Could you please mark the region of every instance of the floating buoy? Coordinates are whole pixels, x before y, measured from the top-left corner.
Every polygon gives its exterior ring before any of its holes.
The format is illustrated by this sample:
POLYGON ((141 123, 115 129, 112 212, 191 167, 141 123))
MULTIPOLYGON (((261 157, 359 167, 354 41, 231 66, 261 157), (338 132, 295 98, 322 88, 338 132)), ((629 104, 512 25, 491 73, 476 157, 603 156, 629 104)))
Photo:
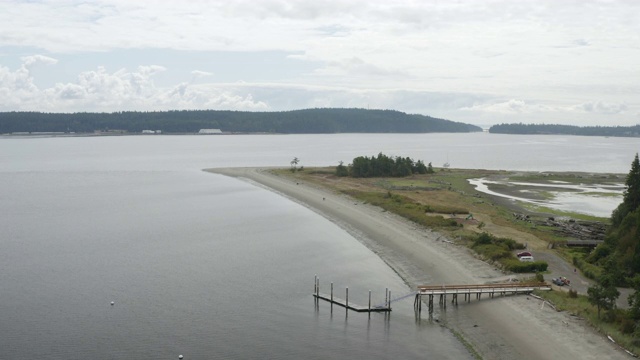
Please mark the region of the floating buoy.
POLYGON ((113 306, 114 305, 114 301, 110 301, 112 302, 109 304, 113 306))
POLYGON ((183 359, 183 355, 179 355, 178 358, 179 359, 183 359))

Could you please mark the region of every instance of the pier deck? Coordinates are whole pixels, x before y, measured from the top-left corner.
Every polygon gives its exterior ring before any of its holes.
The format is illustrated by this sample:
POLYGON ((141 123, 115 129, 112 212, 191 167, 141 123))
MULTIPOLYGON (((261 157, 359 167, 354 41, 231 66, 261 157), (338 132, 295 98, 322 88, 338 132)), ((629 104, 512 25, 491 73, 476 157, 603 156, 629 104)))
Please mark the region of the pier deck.
POLYGON ((470 302, 472 295, 476 295, 476 299, 480 300, 483 294, 487 294, 491 299, 497 294, 503 296, 509 295, 528 294, 537 289, 545 291, 551 290, 551 286, 543 281, 536 283, 503 283, 489 284, 467 285, 428 285, 418 286, 418 291, 415 296, 414 306, 419 314, 422 307, 422 297, 427 295, 429 313, 433 312, 434 297, 439 295, 439 303, 446 308, 447 296, 450 295, 452 304, 458 304, 458 295, 462 294, 465 301, 470 302))
POLYGON ((344 299, 337 297, 333 296, 333 297, 329 294, 319 293, 315 293, 312 295, 318 299, 321 299, 345 308, 358 312, 387 312, 391 311, 391 307, 383 307, 377 306, 373 307, 359 305, 352 302, 348 302, 344 299))

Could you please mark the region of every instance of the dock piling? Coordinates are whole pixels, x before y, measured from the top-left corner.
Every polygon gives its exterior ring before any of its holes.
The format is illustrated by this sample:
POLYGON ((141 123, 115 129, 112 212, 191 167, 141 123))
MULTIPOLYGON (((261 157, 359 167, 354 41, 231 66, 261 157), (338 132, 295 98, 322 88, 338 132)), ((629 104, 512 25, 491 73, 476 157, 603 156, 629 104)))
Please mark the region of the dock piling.
POLYGON ((349 302, 349 286, 345 287, 345 297, 344 299, 334 296, 334 283, 330 282, 330 294, 325 294, 320 292, 319 278, 316 274, 314 282, 314 291, 313 295, 317 301, 321 299, 330 302, 332 309, 334 304, 344 307, 348 310, 352 310, 358 312, 387 312, 391 311, 391 293, 387 288, 385 292, 385 300, 384 304, 378 305, 372 305, 372 291, 369 289, 368 296, 368 304, 364 306, 357 305, 349 302))

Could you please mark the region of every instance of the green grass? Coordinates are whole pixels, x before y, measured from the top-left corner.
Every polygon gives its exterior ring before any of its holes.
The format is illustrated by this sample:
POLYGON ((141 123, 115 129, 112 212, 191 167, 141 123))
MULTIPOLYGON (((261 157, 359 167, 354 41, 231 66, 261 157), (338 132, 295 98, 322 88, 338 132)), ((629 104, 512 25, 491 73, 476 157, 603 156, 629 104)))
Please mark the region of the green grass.
POLYGON ((417 179, 383 179, 375 183, 375 185, 385 189, 394 190, 398 189, 405 190, 433 190, 440 189, 441 185, 432 183, 427 180, 417 179))
POLYGON ((416 223, 427 227, 438 228, 449 228, 461 226, 454 220, 445 218, 441 216, 427 216, 425 213, 428 208, 424 205, 418 203, 406 197, 388 192, 389 193, 369 192, 363 192, 354 190, 342 191, 348 195, 364 202, 377 206, 406 218, 416 223))

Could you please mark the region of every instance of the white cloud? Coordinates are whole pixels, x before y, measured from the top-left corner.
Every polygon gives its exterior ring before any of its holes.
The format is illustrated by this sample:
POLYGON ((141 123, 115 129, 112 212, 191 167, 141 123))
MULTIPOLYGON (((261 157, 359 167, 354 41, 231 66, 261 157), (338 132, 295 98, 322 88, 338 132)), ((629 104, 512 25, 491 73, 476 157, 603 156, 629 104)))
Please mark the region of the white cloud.
POLYGON ((581 111, 609 115, 613 114, 617 114, 625 112, 628 108, 625 103, 609 103, 602 101, 597 101, 593 102, 589 102, 578 105, 573 108, 581 111))
POLYGON ((428 1, 288 0, 238 1, 204 0, 184 2, 162 1, 97 0, 89 2, 77 0, 35 1, 8 0, 0 2, 0 103, 1 109, 96 110, 148 109, 172 106, 231 106, 235 108, 297 108, 317 104, 382 104, 386 107, 446 117, 500 116, 519 121, 544 113, 546 118, 567 121, 590 121, 604 114, 610 122, 629 122, 639 110, 638 62, 640 58, 638 45, 640 2, 619 0, 586 2, 545 0, 535 1, 488 0, 428 1), (57 65, 64 75, 42 79, 43 65, 57 65), (256 55, 276 52, 288 57, 286 64, 256 55), (154 51, 159 56, 150 60, 135 59, 140 51, 154 51), (214 66, 202 54, 213 57, 234 53, 214 66), (88 66, 80 66, 73 58, 86 56, 95 60, 88 66), (434 102, 425 101, 425 94, 439 94, 443 96, 434 102), (266 80, 275 84, 268 93, 260 84, 266 80), (282 70, 293 63, 304 64, 292 72, 282 70), (166 48, 184 56, 163 57, 166 48), (294 97, 290 91, 297 86, 304 93, 294 97), (23 64, 11 71, 8 66, 21 60, 23 64), (228 85, 245 79, 246 87, 228 85), (23 56, 32 52, 44 55, 23 56))
MULTIPOLYGON (((181 83, 169 90, 157 87, 154 82, 154 76, 167 70, 164 66, 152 65, 138 66, 135 71, 120 69, 112 73, 100 65, 96 70, 84 71, 78 74, 76 82, 58 83, 49 88, 40 89, 35 85, 30 69, 35 63, 56 64, 55 59, 42 56, 27 56, 22 59, 23 63, 15 72, 5 67, 0 67, 0 111, 50 111, 55 112, 135 110, 205 109, 268 110, 268 105, 263 101, 257 101, 242 88, 217 88, 192 86, 187 83, 181 83)), ((200 76, 207 75, 202 72, 195 72, 200 76)))
POLYGON ((526 113, 530 114, 547 112, 566 113, 573 113, 577 112, 599 114, 609 115, 623 113, 628 109, 627 105, 623 103, 609 103, 602 101, 592 101, 576 105, 555 105, 551 106, 540 104, 531 104, 519 99, 512 99, 507 101, 477 104, 459 109, 465 111, 472 111, 507 114, 521 114, 526 113))
POLYGON ((198 78, 205 77, 213 76, 213 73, 204 71, 196 70, 191 71, 191 73, 194 77, 198 78))
POLYGON ((41 55, 33 55, 29 56, 26 56, 21 58, 23 62, 23 66, 27 68, 37 64, 46 64, 48 65, 55 64, 59 61, 58 60, 47 56, 41 55))
POLYGON ((554 109, 544 105, 538 104, 527 104, 524 100, 516 99, 510 99, 510 100, 502 102, 475 104, 471 106, 459 108, 463 111, 471 111, 504 114, 521 114, 539 112, 553 111, 554 109))

